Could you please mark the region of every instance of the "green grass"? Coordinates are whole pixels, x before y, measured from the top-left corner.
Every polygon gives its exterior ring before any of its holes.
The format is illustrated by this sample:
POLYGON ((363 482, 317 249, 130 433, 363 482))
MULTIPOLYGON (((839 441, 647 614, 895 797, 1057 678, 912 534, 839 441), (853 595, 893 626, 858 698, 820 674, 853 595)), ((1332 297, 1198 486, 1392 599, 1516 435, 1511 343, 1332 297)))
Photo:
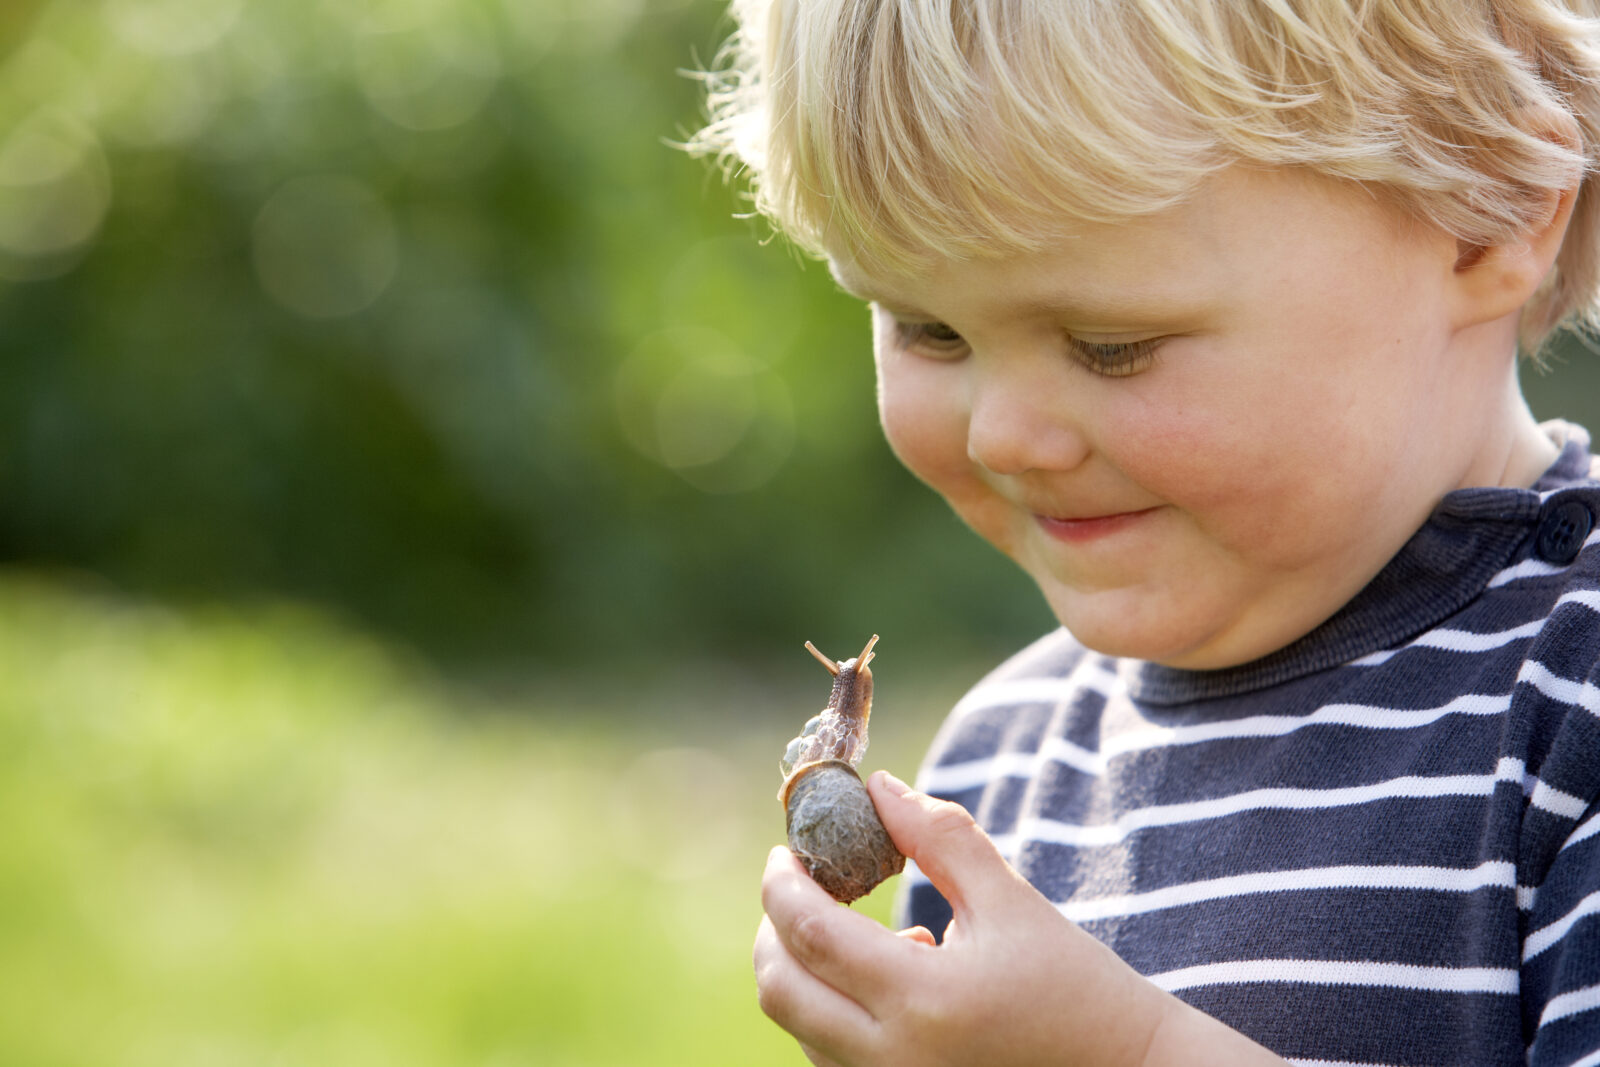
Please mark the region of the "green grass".
MULTIPOLYGON (((757 1010, 749 963, 760 868, 782 825, 773 794, 785 731, 820 706, 826 680, 764 699, 795 708, 791 719, 741 711, 757 683, 656 692, 621 715, 616 694, 587 701, 581 679, 563 679, 545 696, 498 702, 454 690, 397 654, 299 609, 174 613, 19 575, 0 576, 0 1064, 22 1067, 423 1067, 571 1067, 800 1064, 804 1058, 757 1010)), ((920 715, 868 761, 909 775, 929 720, 920 715)), ((883 919, 891 894, 882 888, 861 906, 883 919)))

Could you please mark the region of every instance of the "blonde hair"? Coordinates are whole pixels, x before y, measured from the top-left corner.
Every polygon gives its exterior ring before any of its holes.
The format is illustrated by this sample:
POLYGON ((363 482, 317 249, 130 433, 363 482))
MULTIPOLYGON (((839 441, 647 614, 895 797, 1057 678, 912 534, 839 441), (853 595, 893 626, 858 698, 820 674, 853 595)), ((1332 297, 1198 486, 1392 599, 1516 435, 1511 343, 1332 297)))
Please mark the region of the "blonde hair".
MULTIPOLYGON (((932 256, 964 258, 1040 249, 1061 231, 1063 218, 1115 223, 1180 203, 1205 176, 1235 163, 1302 168, 1375 187, 1408 211, 1475 247, 1507 244, 1548 215, 1553 195, 1584 179, 1600 147, 1600 0, 732 0, 738 26, 709 81, 710 121, 688 147, 743 169, 751 179, 757 208, 802 247, 818 255, 844 250, 868 266, 911 271, 932 256)), ((1555 270, 1523 311, 1523 342, 1532 351, 1563 321, 1594 324, 1600 287, 1600 211, 1592 183, 1584 181, 1555 270)))

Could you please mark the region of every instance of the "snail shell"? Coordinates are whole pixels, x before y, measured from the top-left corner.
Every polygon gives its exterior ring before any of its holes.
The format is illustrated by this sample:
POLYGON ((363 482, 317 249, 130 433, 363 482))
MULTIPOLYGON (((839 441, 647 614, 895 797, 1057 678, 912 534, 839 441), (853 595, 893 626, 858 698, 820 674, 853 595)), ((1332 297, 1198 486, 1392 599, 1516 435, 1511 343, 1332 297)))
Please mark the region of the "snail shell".
POLYGON ((903 869, 905 858, 891 841, 854 766, 864 755, 872 689, 870 663, 875 634, 857 658, 837 663, 824 656, 808 642, 806 646, 835 676, 828 707, 808 721, 803 732, 789 743, 780 766, 786 777, 777 797, 785 808, 788 845, 814 879, 836 899, 847 904, 865 895, 880 882, 903 869))
POLYGON ((867 894, 872 888, 904 868, 905 859, 889 837, 856 770, 844 761, 830 760, 806 765, 791 780, 785 805, 788 844, 814 879, 837 900, 847 904, 867 894))

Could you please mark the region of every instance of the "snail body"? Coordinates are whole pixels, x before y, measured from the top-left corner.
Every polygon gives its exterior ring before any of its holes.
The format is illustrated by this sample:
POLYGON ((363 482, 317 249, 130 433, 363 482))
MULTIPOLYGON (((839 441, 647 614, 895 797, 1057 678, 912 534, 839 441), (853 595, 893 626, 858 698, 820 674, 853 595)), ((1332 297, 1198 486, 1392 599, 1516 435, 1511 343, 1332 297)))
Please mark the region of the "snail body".
POLYGON ((813 878, 835 898, 846 904, 865 895, 880 882, 903 869, 905 859, 890 839, 855 768, 867 747, 867 725, 871 708, 872 678, 869 665, 877 638, 875 634, 857 658, 835 663, 807 642, 806 647, 835 677, 827 708, 811 718, 787 747, 780 768, 785 778, 777 797, 785 809, 788 845, 813 878))

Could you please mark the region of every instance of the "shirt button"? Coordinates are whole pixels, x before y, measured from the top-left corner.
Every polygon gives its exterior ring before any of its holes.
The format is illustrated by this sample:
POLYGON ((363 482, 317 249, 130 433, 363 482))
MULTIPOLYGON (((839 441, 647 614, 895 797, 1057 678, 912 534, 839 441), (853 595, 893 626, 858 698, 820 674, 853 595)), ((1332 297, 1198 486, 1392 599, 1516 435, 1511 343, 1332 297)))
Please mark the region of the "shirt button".
POLYGON ((1593 515, 1581 502, 1569 499, 1552 508, 1541 521, 1536 544, 1536 551, 1539 557, 1550 563, 1564 565, 1570 563, 1576 558, 1593 526, 1593 515))

